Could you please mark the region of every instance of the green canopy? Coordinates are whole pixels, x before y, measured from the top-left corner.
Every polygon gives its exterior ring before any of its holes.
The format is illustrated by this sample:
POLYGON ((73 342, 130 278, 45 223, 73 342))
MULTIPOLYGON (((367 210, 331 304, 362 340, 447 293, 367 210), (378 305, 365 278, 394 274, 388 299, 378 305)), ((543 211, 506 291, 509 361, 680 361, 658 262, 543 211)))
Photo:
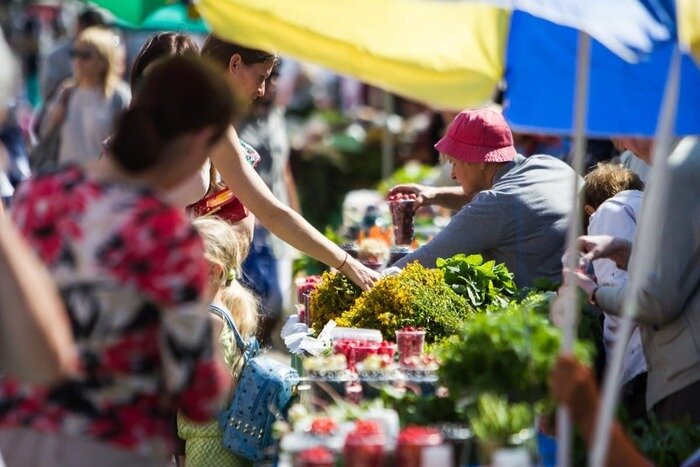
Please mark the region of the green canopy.
POLYGON ((112 13, 116 18, 115 25, 122 28, 139 30, 162 31, 176 31, 198 33, 208 33, 208 28, 201 18, 193 19, 185 2, 174 0, 90 0, 90 3, 105 9, 112 13))
POLYGON ((172 5, 176 2, 172 0, 90 0, 90 3, 106 9, 113 13, 119 20, 133 25, 137 25, 143 22, 147 17, 160 8, 168 5, 172 5))

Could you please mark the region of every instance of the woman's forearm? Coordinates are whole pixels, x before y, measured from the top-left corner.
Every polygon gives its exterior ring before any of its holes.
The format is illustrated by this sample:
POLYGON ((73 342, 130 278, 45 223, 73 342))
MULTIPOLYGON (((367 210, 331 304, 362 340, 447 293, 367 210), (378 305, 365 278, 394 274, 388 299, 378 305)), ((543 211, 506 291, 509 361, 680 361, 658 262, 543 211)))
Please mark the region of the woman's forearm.
POLYGON ((0 313, 0 361, 4 371, 31 382, 45 384, 52 383, 70 375, 75 371, 76 353, 66 313, 61 300, 51 277, 40 262, 29 249, 9 221, 0 219, 0 313))
POLYGON ((289 206, 295 211, 301 214, 301 208, 295 181, 291 168, 288 162, 284 170, 284 176, 285 188, 286 188, 289 201, 289 206))
POLYGON ((229 137, 212 151, 211 158, 223 179, 245 206, 258 218, 259 222, 271 232, 287 243, 299 250, 332 267, 337 267, 341 265, 345 257, 345 252, 319 232, 300 215, 277 199, 250 165, 246 163, 237 135, 232 128, 229 132, 229 137))

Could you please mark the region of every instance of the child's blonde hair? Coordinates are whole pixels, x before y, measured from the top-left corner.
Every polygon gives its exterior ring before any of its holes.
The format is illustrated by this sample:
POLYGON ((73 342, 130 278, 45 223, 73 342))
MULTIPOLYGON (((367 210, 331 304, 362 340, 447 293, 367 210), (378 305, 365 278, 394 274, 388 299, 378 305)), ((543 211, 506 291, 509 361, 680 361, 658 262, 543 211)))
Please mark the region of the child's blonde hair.
POLYGON ((97 26, 93 26, 86 29, 79 35, 76 41, 76 46, 86 46, 94 49, 106 65, 106 70, 102 79, 103 91, 105 98, 110 98, 119 82, 118 70, 119 66, 119 37, 109 29, 97 26))
MULTIPOLYGON (((242 229, 237 228, 216 217, 197 217, 192 223, 203 239, 205 252, 204 256, 209 263, 219 266, 221 271, 219 276, 212 278, 212 284, 219 292, 221 302, 229 311, 244 341, 255 335, 258 323, 258 301, 252 293, 241 285, 238 280, 243 262, 248 253, 250 242, 249 235, 242 229)), ((238 374, 243 364, 240 353, 234 343, 234 355, 225 355, 233 374, 238 374)), ((222 335, 227 339, 234 339, 225 326, 222 335)))

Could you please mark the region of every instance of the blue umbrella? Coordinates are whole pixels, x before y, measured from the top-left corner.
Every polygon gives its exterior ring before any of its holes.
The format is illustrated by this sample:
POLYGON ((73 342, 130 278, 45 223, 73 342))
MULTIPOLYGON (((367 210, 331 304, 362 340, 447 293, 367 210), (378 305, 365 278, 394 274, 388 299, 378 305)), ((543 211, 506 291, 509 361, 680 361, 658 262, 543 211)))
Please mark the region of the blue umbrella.
MULTIPOLYGON (((548 133, 573 134, 573 100, 576 66, 577 31, 516 11, 512 17, 505 75, 507 83, 505 115, 515 130, 548 133)), ((606 136, 618 134, 654 136, 668 70, 676 41, 675 37, 656 44, 653 51, 636 64, 626 62, 596 41, 592 41, 590 60, 590 84, 588 94, 588 115, 585 130, 589 136, 606 136)), ((689 55, 683 54, 681 60, 681 82, 678 112, 674 130, 677 135, 700 134, 700 106, 694 104, 700 101, 700 71, 689 55)))

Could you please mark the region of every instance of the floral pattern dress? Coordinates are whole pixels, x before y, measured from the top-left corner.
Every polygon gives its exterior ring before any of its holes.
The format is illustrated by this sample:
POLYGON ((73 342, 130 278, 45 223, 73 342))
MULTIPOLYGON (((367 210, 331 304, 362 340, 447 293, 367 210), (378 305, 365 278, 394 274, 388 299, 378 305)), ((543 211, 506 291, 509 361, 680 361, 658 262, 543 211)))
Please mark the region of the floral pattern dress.
POLYGON ((40 174, 25 182, 15 198, 13 210, 14 220, 48 267, 59 288, 69 316, 79 352, 79 375, 53 389, 23 385, 7 377, 0 381, 0 428, 27 427, 37 431, 87 437, 148 456, 166 456, 171 452, 173 439, 172 419, 178 409, 194 420, 206 421, 216 413, 228 379, 225 367, 213 360, 212 333, 204 296, 207 274, 201 240, 183 213, 163 202, 149 190, 128 185, 91 180, 80 167, 69 166, 50 173, 40 174))

